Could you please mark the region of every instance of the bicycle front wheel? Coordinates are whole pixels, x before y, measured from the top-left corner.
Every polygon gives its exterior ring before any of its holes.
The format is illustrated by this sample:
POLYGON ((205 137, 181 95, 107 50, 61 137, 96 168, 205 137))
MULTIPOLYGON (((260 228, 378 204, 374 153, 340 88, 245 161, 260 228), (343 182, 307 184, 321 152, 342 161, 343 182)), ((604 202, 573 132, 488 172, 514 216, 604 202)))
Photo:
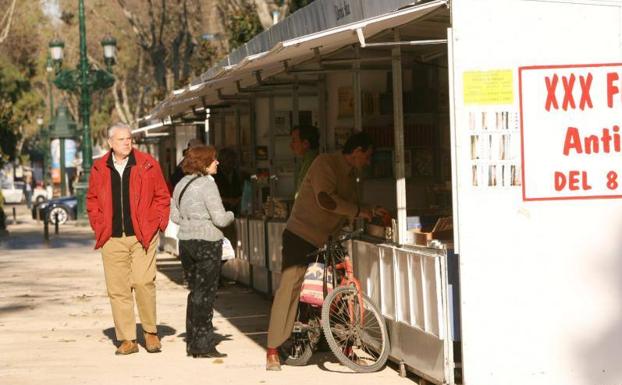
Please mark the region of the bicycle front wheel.
POLYGON ((374 372, 380 370, 387 361, 389 353, 389 340, 386 325, 380 311, 365 294, 361 293, 353 286, 343 286, 335 289, 325 298, 322 308, 322 327, 327 341, 331 350, 341 363, 357 372, 374 372))

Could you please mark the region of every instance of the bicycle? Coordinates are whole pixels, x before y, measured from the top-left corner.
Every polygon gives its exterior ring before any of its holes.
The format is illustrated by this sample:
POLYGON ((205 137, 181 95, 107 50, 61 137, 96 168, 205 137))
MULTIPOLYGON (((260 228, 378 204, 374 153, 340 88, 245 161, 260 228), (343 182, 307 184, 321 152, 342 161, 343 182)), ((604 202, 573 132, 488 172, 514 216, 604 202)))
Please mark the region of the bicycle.
POLYGON ((292 335, 292 341, 285 364, 297 366, 306 365, 319 343, 322 332, 332 352, 342 364, 357 372, 373 372, 382 368, 387 361, 390 349, 387 327, 379 309, 362 291, 359 282, 354 275, 351 259, 342 243, 356 236, 359 232, 344 235, 334 240, 330 238, 325 246, 308 256, 324 260, 323 289, 323 301, 321 307, 301 302, 292 335), (334 290, 330 290, 329 280, 334 290))

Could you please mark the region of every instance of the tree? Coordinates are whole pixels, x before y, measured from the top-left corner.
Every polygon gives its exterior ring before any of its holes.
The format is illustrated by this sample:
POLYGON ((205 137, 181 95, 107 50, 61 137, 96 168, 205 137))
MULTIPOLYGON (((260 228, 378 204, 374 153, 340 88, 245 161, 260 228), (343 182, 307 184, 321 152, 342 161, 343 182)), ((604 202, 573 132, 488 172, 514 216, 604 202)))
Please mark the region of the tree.
POLYGON ((35 135, 37 129, 35 121, 35 117, 42 103, 42 97, 32 85, 37 76, 39 43, 40 36, 35 27, 41 20, 41 13, 32 8, 31 4, 25 4, 8 0, 0 0, 0 9, 10 9, 11 5, 16 4, 11 15, 12 21, 10 28, 6 30, 6 38, 0 43, 0 148, 3 160, 14 160, 20 155, 25 139, 30 136, 35 135))
POLYGON ((144 56, 143 60, 150 65, 152 76, 155 82, 155 88, 152 92, 154 100, 162 100, 170 90, 180 88, 189 83, 194 73, 192 64, 200 61, 210 63, 214 60, 215 48, 209 46, 209 43, 199 41, 204 18, 201 0, 179 0, 174 2, 165 0, 148 0, 145 8, 142 1, 116 0, 131 27, 135 41, 144 56))
POLYGON ((7 60, 6 57, 0 57, 0 148, 3 160, 13 160, 20 154, 26 132, 25 127, 33 118, 36 112, 40 107, 41 101, 37 94, 32 91, 29 79, 20 72, 19 68, 7 60))
POLYGON ((223 20, 228 37, 229 48, 234 49, 245 43, 264 30, 255 4, 245 0, 227 0, 221 1, 218 8, 223 20))

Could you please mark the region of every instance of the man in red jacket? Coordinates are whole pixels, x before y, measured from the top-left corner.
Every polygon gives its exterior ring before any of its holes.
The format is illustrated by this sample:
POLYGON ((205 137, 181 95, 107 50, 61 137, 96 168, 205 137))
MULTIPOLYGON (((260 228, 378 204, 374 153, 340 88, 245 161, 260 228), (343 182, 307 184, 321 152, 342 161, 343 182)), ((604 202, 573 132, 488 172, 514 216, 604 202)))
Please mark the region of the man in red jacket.
POLYGON ((134 294, 144 334, 146 350, 151 353, 159 352, 162 348, 156 330, 155 254, 158 242, 158 231, 164 231, 168 223, 170 206, 170 195, 158 162, 148 154, 133 149, 130 127, 124 124, 115 124, 108 131, 108 142, 111 148, 109 153, 94 162, 90 176, 87 197, 87 209, 90 223, 95 233, 96 241, 95 249, 101 248, 107 289, 111 304, 117 340, 121 342, 115 353, 123 355, 139 352, 136 340, 136 322, 134 312, 134 294))

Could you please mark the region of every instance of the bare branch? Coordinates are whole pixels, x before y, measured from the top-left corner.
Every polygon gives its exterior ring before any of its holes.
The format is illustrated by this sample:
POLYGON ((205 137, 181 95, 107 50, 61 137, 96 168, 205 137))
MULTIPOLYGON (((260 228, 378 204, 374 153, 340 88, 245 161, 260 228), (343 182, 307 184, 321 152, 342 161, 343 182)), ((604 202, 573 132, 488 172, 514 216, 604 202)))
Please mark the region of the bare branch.
POLYGON ((126 123, 128 122, 128 119, 123 108, 122 103, 122 102, 119 97, 118 86, 119 80, 118 80, 113 84, 112 91, 115 105, 115 109, 121 120, 126 123))
POLYGON ((16 2, 16 0, 13 0, 12 4, 3 17, 1 22, 0 23, 0 24, 5 22, 6 19, 6 25, 0 36, 0 44, 4 42, 7 38, 9 33, 13 18, 16 2))
POLYGON ((163 41, 164 28, 167 20, 167 15, 166 0, 161 0, 161 7, 160 24, 160 28, 158 40, 158 41, 161 45, 163 41))
POLYGON ((121 8, 132 28, 138 38, 138 44, 145 48, 149 46, 148 42, 149 42, 148 36, 146 32, 142 26, 137 16, 128 9, 126 5, 125 0, 117 0, 117 2, 121 8))
MULTIPOLYGON (((103 20, 107 23, 114 27, 115 32, 119 32, 129 39, 131 39, 131 37, 127 30, 123 28, 116 22, 105 15, 97 11, 97 7, 90 8, 90 10, 97 18, 103 20)), ((128 19, 132 28, 137 36, 140 35, 140 31, 133 25, 131 19, 128 17, 134 18, 134 15, 125 8, 121 7, 124 13, 128 19), (126 11, 129 12, 129 17, 126 11)), ((118 0, 119 3, 124 2, 124 0, 118 0)))
POLYGON ((124 78, 121 82, 121 89, 123 100, 123 104, 122 105, 123 109, 123 113, 125 117, 125 122, 126 124, 130 124, 132 119, 131 112, 129 105, 129 101, 127 89, 127 83, 125 79, 124 78))
POLYGON ((263 28, 266 29, 270 28, 273 24, 271 12, 267 3, 265 0, 253 0, 257 11, 258 16, 263 28))

